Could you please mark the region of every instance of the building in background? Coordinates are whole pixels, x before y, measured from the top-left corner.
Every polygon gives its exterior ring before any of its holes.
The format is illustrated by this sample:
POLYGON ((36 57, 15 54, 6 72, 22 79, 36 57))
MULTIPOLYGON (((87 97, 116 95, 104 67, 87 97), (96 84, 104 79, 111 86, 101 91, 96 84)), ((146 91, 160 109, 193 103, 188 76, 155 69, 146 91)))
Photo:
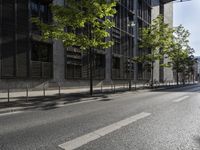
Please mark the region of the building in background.
MULTIPOLYGON (((170 27, 173 27, 173 0, 152 0, 152 19, 156 18, 159 14, 163 15, 164 17, 164 22, 168 24, 169 24, 170 27)), ((167 58, 163 57, 163 60, 159 62, 160 61, 156 61, 155 63, 154 72, 154 80, 161 82, 169 81, 173 81, 174 80, 174 76, 173 73, 172 68, 161 67, 160 64, 165 63, 167 63, 169 60, 167 58)))
POLYGON ((196 56, 195 59, 196 59, 196 63, 194 65, 194 73, 195 79, 196 81, 200 82, 200 56, 196 56))
MULTIPOLYGON (((30 17, 40 17, 41 21, 50 22, 52 17, 49 7, 50 3, 65 5, 64 0, 0 0, 0 84, 0 88, 4 88, 8 85, 15 88, 28 86, 35 87, 47 82, 51 86, 53 86, 59 82, 60 84, 71 87, 72 86, 86 86, 89 82, 89 58, 87 53, 82 52, 76 48, 64 48, 60 41, 42 42, 40 38, 40 33, 37 27, 30 22, 30 17)), ((138 48, 138 44, 140 40, 138 29, 149 25, 153 19, 157 17, 160 13, 164 15, 164 21, 172 26, 173 22, 173 3, 169 0, 119 0, 116 9, 117 9, 117 13, 113 19, 116 25, 111 31, 111 38, 114 42, 114 47, 105 50, 97 49, 95 51, 94 65, 95 63, 94 74, 95 84, 103 82, 125 82, 130 79, 134 81, 146 81, 150 79, 150 74, 149 70, 144 69, 142 64, 135 64, 131 59, 132 57, 144 54, 150 53, 150 50, 143 50, 138 48)), ((161 68, 158 61, 156 63, 154 68, 155 80, 162 82, 166 80, 173 80, 173 71, 169 68, 161 68)), ((162 61, 168 61, 165 57, 162 61)))

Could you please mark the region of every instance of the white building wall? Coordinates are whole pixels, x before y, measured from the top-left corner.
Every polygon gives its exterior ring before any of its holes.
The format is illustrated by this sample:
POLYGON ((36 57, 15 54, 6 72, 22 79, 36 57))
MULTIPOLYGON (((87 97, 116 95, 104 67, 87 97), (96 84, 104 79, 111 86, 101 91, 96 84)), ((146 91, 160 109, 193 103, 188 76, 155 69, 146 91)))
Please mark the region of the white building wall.
MULTIPOLYGON (((169 27, 173 27, 173 2, 172 2, 165 4, 164 9, 164 19, 165 23, 167 23, 171 26, 169 27)), ((152 20, 156 18, 160 13, 160 3, 159 1, 161 0, 152 0, 152 20)), ((164 68, 164 75, 163 79, 169 81, 173 80, 173 73, 172 68, 164 68)), ((156 61, 154 64, 154 80, 159 81, 160 77, 160 66, 159 61, 156 61)), ((165 58, 164 59, 164 63, 168 63, 169 61, 169 59, 165 58)))
MULTIPOLYGON (((63 43, 60 41, 58 41, 54 40, 53 45, 53 81, 58 82, 64 82, 65 80, 65 57, 64 57, 65 55, 63 43)), ((64 5, 64 0, 54 0, 53 3, 59 5, 64 5)))
MULTIPOLYGON (((173 27, 173 2, 171 2, 166 4, 165 3, 164 10, 164 19, 165 23, 168 23, 170 27, 173 27)), ((164 71, 164 78, 162 78, 166 81, 173 81, 174 79, 173 75, 173 71, 171 67, 170 68, 166 68, 165 66, 164 71)), ((168 58, 164 58, 164 62, 165 64, 169 62, 170 60, 168 58)))
MULTIPOLYGON (((156 18, 159 14, 160 13, 159 0, 152 0, 152 20, 156 18)), ((153 70, 154 74, 153 72, 154 76, 154 80, 159 81, 159 61, 156 61, 154 64, 154 72, 153 70)))

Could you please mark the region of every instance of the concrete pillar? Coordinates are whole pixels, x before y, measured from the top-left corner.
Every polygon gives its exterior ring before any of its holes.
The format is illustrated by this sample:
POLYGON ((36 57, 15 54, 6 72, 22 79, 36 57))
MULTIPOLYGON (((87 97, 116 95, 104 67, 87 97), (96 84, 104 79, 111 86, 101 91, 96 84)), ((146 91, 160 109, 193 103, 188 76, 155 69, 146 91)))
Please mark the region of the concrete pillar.
MULTIPOLYGON (((53 73, 54 81, 64 81, 65 79, 65 54, 63 44, 61 41, 55 40, 54 39, 53 50, 53 73)), ((53 4, 60 5, 64 5, 64 0, 54 0, 53 3, 53 4)))
MULTIPOLYGON (((108 48, 105 50, 105 80, 103 81, 108 82, 112 82, 112 47, 108 48)), ((110 40, 110 37, 105 39, 108 41, 110 40)), ((108 3, 110 0, 107 0, 108 3)), ((110 31, 109 31, 110 33, 112 32, 110 31)))
MULTIPOLYGON (((112 47, 109 48, 104 51, 106 52, 105 57, 105 81, 106 81, 110 82, 112 79, 111 80, 112 76, 111 78, 112 72, 112 47)), ((110 40, 110 38, 105 39, 108 40, 110 40)), ((107 0, 108 2, 111 0, 107 0)), ((112 32, 110 31, 109 31, 110 33, 112 32)))
POLYGON ((105 65, 105 80, 107 81, 111 81, 111 77, 112 71, 111 73, 112 67, 112 53, 111 48, 109 48, 104 51, 106 51, 105 58, 105 62, 106 60, 105 65))
MULTIPOLYGON (((169 2, 171 3, 168 3, 164 5, 164 21, 165 23, 169 24, 170 27, 173 27, 173 2, 169 2)), ((165 79, 168 80, 174 80, 173 73, 173 72, 172 68, 166 68, 165 66, 164 71, 164 81, 165 79)), ((165 58, 164 59, 164 63, 166 63, 170 61, 167 57, 165 58)))
POLYGON ((65 79, 65 53, 63 45, 61 41, 54 41, 53 48, 53 73, 54 81, 64 81, 65 79))
MULTIPOLYGON (((156 18, 160 13, 160 9, 159 4, 160 6, 159 0, 152 0, 152 19, 151 17, 152 20, 156 18)), ((154 64, 154 68, 153 72, 154 76, 154 80, 159 81, 160 77, 160 62, 159 61, 155 61, 154 64)))

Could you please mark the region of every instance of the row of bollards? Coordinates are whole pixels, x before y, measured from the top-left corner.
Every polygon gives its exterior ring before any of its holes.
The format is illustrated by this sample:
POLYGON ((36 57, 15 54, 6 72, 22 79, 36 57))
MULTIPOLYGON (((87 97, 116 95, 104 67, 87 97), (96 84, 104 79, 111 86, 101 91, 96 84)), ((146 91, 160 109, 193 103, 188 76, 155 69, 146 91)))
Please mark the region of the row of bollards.
MULTIPOLYGON (((25 90, 26 96, 25 94, 25 99, 28 103, 29 97, 29 90, 28 85, 25 90)), ((7 101, 9 104, 10 101, 11 96, 10 98, 11 89, 9 87, 7 90, 7 101)), ((61 97, 61 88, 62 87, 58 86, 58 96, 61 97)), ((46 90, 44 86, 42 92, 43 90, 43 97, 46 97, 46 90)))
MULTIPOLYGON (((111 91, 115 93, 116 91, 116 84, 110 84, 111 91)), ((125 83, 120 85, 118 85, 125 89, 128 88, 129 88, 129 83, 125 83)), ((135 81, 133 85, 135 86, 133 86, 135 91, 137 90, 137 84, 135 81)), ((102 83, 100 89, 101 93, 103 93, 103 85, 102 83)))
MULTIPOLYGON (((29 97, 29 89, 27 85, 25 92, 26 90, 26 94, 25 98, 28 103, 29 97)), ((111 92, 112 90, 115 94, 116 90, 116 85, 114 84, 110 84, 111 88, 111 92)), ((8 88, 7 93, 7 99, 9 103, 10 101, 10 88, 8 88)), ((43 93, 43 97, 46 97, 46 93, 45 84, 43 87, 43 91, 42 89, 43 93)), ((59 84, 58 89, 58 96, 61 97, 61 88, 59 84)), ((126 84, 122 84, 122 87, 125 88, 129 88, 129 83, 124 83, 126 84)), ((137 84, 138 83, 134 82, 134 89, 136 92, 137 88, 137 84)), ((103 91, 103 84, 101 84, 101 94, 103 91)), ((169 84, 170 86, 170 81, 169 84)), ((159 84, 160 86, 160 83, 159 84)))
MULTIPOLYGON (((159 83, 156 83, 155 87, 159 87, 163 85, 164 86, 174 86, 176 83, 169 81, 170 82, 166 82, 162 84, 158 82, 159 83)), ((9 87, 7 90, 7 100, 9 104, 11 97, 10 95, 11 91, 11 90, 9 87)), ((29 97, 29 90, 28 85, 25 90, 26 93, 25 98, 28 103, 29 97)), ((110 84, 111 91, 115 93, 116 91, 116 84, 112 84, 114 83, 110 84)), ((62 86, 58 85, 58 96, 61 97, 61 87, 62 86)), ((46 97, 46 89, 44 84, 43 89, 43 97, 46 97)), ((126 83, 119 86, 122 86, 124 88, 129 88, 129 82, 128 84, 126 83)), ((134 89, 136 92, 137 88, 137 84, 138 83, 134 82, 134 89)), ((103 84, 101 84, 101 93, 103 93, 103 84)), ((145 86, 147 82, 144 84, 143 85, 143 89, 144 87, 145 86)))

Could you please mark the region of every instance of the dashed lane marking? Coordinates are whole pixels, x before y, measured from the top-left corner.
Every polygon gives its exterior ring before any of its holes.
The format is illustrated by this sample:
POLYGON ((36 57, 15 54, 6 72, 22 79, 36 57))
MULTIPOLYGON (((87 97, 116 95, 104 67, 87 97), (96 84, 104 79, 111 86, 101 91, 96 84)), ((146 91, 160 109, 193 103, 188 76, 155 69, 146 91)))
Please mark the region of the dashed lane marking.
POLYGON ((189 98, 189 96, 185 96, 183 97, 182 97, 173 101, 175 103, 181 102, 182 101, 188 98, 189 98))
POLYGON ((88 143, 106 135, 117 130, 134 122, 143 118, 150 116, 151 114, 146 112, 142 112, 142 113, 135 115, 120 121, 107 126, 99 129, 95 131, 89 133, 74 139, 65 143, 58 145, 61 148, 65 150, 73 150, 82 146, 88 143))
POLYGON ((2 116, 12 115, 22 113, 24 111, 15 111, 11 112, 5 113, 0 114, 0 118, 2 116))

